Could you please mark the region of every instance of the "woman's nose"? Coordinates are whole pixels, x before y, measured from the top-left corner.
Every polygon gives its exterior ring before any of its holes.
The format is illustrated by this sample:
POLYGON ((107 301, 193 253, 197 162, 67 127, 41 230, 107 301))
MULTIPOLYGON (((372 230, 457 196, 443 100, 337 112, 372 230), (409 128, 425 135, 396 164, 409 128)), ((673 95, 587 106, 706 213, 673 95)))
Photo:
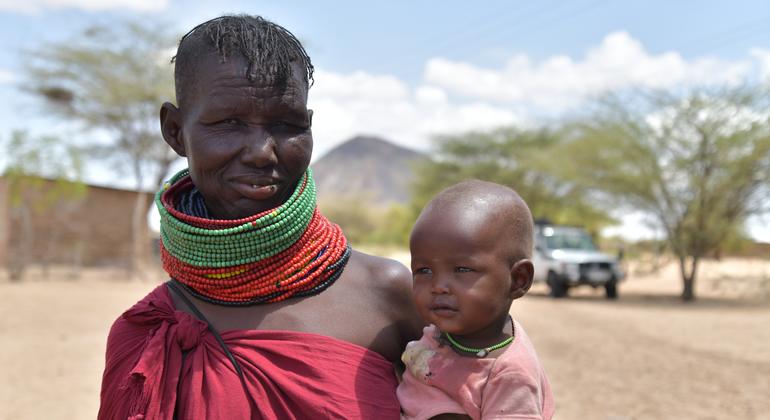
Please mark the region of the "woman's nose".
POLYGON ((245 164, 257 167, 265 167, 277 164, 277 159, 274 140, 272 135, 269 130, 263 127, 252 127, 247 135, 241 157, 241 161, 245 164))

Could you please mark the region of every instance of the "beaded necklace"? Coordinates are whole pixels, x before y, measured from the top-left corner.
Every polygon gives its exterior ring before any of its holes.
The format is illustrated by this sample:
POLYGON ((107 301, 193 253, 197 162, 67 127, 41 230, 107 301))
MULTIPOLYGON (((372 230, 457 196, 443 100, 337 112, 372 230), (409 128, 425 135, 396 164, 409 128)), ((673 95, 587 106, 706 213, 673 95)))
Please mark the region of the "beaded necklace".
POLYGON ((490 352, 504 347, 513 342, 515 334, 513 321, 509 314, 512 331, 512 335, 504 340, 494 345, 482 348, 473 348, 464 346, 459 343, 448 333, 443 333, 453 347, 458 350, 467 353, 471 353, 480 358, 485 358, 490 352))
POLYGON ((156 195, 155 202, 161 215, 160 252, 163 266, 173 280, 193 295, 208 302, 232 306, 247 306, 280 301, 288 298, 315 295, 326 289, 338 279, 350 256, 351 250, 340 228, 324 217, 316 207, 316 192, 311 170, 307 170, 289 199, 280 206, 243 219, 225 220, 209 219, 202 196, 193 184, 187 168, 173 176, 156 195))

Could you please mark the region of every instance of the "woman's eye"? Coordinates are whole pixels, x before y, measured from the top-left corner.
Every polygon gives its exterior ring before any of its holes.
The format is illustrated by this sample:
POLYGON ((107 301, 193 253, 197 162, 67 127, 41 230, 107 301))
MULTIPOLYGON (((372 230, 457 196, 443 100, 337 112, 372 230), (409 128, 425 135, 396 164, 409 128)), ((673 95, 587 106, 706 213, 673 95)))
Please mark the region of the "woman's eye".
POLYGON ((472 272, 473 270, 473 269, 466 267, 458 267, 457 266, 456 271, 462 273, 472 272))
POLYGON ((306 129, 296 125, 284 122, 278 122, 271 125, 271 130, 275 132, 282 133, 297 133, 301 132, 306 131, 306 129))
POLYGON ((224 119, 219 121, 214 124, 219 125, 238 125, 238 126, 242 125, 241 121, 237 119, 233 118, 227 118, 229 119, 224 119))

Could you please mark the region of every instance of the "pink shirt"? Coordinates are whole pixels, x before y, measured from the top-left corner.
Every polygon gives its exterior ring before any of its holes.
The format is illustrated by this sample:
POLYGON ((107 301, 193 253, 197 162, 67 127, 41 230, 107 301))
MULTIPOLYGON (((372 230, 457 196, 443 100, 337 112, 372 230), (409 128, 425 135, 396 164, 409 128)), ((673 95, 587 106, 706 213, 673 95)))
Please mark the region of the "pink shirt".
POLYGON ((444 413, 466 414, 474 419, 551 419, 554 412, 554 403, 549 382, 530 340, 519 323, 514 321, 514 341, 496 358, 463 357, 439 340, 440 332, 433 324, 424 328, 422 339, 409 343, 402 357, 407 367, 397 391, 397 395, 402 408, 404 418, 418 420, 425 419, 444 413))

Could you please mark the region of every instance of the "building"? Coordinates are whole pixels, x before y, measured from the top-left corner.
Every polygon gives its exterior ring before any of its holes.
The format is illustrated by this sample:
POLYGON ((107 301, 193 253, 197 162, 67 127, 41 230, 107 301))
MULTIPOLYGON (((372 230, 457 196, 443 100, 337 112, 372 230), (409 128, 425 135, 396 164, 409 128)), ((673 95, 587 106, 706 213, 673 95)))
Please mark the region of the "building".
MULTIPOLYGON (((0 265, 5 267, 24 266, 31 264, 56 264, 86 266, 127 266, 131 263, 132 249, 132 213, 140 194, 144 194, 148 206, 152 204, 153 195, 149 193, 76 183, 30 176, 14 180, 0 177, 0 265)), ((143 238, 148 238, 147 218, 143 218, 143 238)), ((147 250, 151 240, 147 239, 147 250)))

